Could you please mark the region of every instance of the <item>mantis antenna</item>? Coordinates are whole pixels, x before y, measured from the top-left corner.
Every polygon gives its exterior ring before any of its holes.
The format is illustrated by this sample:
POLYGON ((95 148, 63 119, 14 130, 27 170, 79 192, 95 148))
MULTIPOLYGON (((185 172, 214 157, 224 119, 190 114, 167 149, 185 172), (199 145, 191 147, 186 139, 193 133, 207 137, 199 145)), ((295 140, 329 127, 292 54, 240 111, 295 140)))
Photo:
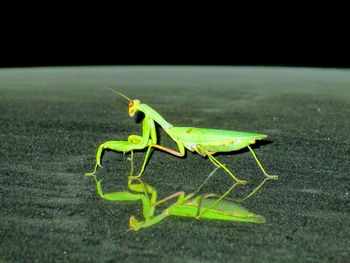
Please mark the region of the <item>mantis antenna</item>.
POLYGON ((108 87, 105 87, 105 89, 107 89, 121 96, 129 101, 132 100, 123 94, 112 89, 108 87))

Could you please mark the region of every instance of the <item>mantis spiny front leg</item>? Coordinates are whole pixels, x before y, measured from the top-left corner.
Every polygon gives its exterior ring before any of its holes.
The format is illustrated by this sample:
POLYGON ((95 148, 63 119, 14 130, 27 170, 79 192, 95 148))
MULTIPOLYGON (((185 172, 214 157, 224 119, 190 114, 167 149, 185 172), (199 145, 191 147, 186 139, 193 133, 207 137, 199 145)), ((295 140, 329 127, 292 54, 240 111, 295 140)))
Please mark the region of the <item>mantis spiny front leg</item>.
MULTIPOLYGON (((145 117, 142 124, 142 130, 143 134, 142 136, 136 135, 131 135, 128 137, 128 141, 107 141, 100 145, 97 151, 96 156, 96 163, 93 171, 89 173, 85 173, 86 176, 91 176, 95 174, 98 168, 98 167, 102 167, 101 164, 101 158, 104 150, 109 150, 126 153, 135 150, 141 150, 149 146, 153 143, 156 144, 156 132, 154 126, 154 121, 151 119, 145 117)), ((150 146, 147 152, 145 159, 138 177, 141 175, 144 170, 145 166, 147 162, 150 149, 150 146)))

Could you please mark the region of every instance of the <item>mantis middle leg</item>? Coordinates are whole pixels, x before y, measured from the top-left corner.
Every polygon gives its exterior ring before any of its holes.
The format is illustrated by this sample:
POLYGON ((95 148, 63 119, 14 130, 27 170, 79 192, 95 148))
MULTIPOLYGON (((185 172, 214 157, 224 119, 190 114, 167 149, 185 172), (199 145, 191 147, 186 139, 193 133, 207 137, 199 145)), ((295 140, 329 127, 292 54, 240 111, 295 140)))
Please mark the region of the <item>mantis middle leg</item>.
MULTIPOLYGON (((142 174, 144 171, 146 165, 149 158, 150 152, 152 147, 155 148, 162 150, 178 157, 183 157, 185 154, 185 149, 183 144, 182 143, 178 143, 179 152, 176 151, 168 148, 167 147, 156 144, 156 139, 152 139, 157 135, 152 136, 152 129, 151 132, 151 139, 152 143, 148 146, 148 150, 147 150, 146 154, 141 170, 137 176, 134 176, 134 178, 139 178, 142 174)), ((155 129, 154 132, 155 134, 155 129)))

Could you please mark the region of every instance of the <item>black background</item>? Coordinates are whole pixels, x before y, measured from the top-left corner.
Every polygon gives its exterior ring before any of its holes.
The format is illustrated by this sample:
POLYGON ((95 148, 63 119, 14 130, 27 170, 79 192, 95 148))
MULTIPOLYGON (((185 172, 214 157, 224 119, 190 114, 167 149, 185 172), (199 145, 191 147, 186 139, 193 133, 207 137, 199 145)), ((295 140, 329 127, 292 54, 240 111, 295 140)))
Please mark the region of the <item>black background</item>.
POLYGON ((147 38, 147 36, 133 37, 128 36, 118 37, 109 36, 101 40, 92 35, 83 37, 68 35, 55 36, 51 35, 46 37, 40 36, 17 38, 15 42, 3 43, 0 67, 20 67, 53 66, 105 65, 245 65, 323 67, 332 67, 345 68, 350 67, 350 58, 347 43, 336 39, 336 36, 329 36, 332 40, 320 37, 308 37, 293 35, 289 36, 283 35, 268 35, 252 37, 241 40, 241 36, 236 38, 234 36, 221 38, 217 36, 207 37, 203 36, 189 38, 187 34, 182 37, 156 36, 147 38), (127 41, 120 41, 126 37, 127 41))
POLYGON ((319 67, 329 67, 346 68, 350 67, 350 60, 345 47, 339 46, 338 48, 334 45, 327 48, 323 46, 319 46, 314 43, 291 43, 277 47, 269 43, 259 44, 255 45, 253 41, 247 43, 225 44, 216 43, 211 45, 173 43, 159 46, 155 44, 133 43, 129 44, 115 44, 111 43, 86 45, 80 42, 72 43, 56 43, 52 45, 49 43, 24 47, 19 45, 5 49, 5 54, 3 54, 0 63, 0 67, 24 67, 47 66, 68 66, 91 65, 235 65, 278 66, 319 67))
POLYGON ((334 10, 327 6, 322 12, 316 10, 316 5, 309 8, 295 5, 284 9, 276 10, 272 8, 267 12, 258 9, 255 14, 251 10, 235 7, 224 12, 224 6, 219 11, 213 10, 209 13, 191 12, 184 9, 173 13, 160 12, 155 16, 142 11, 138 13, 130 10, 111 9, 111 14, 105 13, 108 7, 104 7, 103 12, 86 13, 80 8, 75 10, 63 5, 64 10, 56 10, 57 14, 46 12, 37 17, 27 12, 17 20, 7 20, 1 33, 0 50, 0 67, 66 66, 85 65, 254 65, 277 66, 324 67, 350 68, 349 41, 347 37, 346 18, 340 13, 341 7, 334 10))

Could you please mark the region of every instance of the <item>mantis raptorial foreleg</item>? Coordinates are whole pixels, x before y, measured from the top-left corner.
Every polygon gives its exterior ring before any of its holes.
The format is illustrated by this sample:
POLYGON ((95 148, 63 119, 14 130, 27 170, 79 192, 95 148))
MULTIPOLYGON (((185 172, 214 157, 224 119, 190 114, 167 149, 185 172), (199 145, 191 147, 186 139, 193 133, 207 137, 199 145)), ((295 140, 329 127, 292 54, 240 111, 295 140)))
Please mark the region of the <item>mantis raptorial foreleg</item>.
MULTIPOLYGON (((156 144, 157 140, 155 126, 154 121, 148 117, 145 117, 142 123, 142 136, 136 135, 131 135, 128 137, 128 141, 108 141, 100 145, 97 151, 96 156, 96 163, 93 172, 88 173, 84 174, 87 176, 91 176, 95 174, 98 168, 98 167, 102 167, 101 164, 101 160, 102 154, 104 150, 110 150, 124 153, 129 152, 133 150, 141 150, 152 144, 156 144)), ((149 156, 150 150, 149 146, 141 171, 137 177, 140 177, 143 172, 147 162, 149 156)))
POLYGON ((128 139, 130 141, 108 141, 100 145, 97 151, 96 156, 96 163, 93 172, 87 173, 84 174, 87 176, 91 176, 95 174, 97 170, 98 167, 102 167, 101 164, 101 157, 104 150, 111 150, 113 151, 126 153, 135 150, 139 150, 145 148, 146 146, 151 144, 151 140, 149 138, 147 143, 145 143, 145 139, 144 141, 141 136, 134 135, 130 135, 128 139))

